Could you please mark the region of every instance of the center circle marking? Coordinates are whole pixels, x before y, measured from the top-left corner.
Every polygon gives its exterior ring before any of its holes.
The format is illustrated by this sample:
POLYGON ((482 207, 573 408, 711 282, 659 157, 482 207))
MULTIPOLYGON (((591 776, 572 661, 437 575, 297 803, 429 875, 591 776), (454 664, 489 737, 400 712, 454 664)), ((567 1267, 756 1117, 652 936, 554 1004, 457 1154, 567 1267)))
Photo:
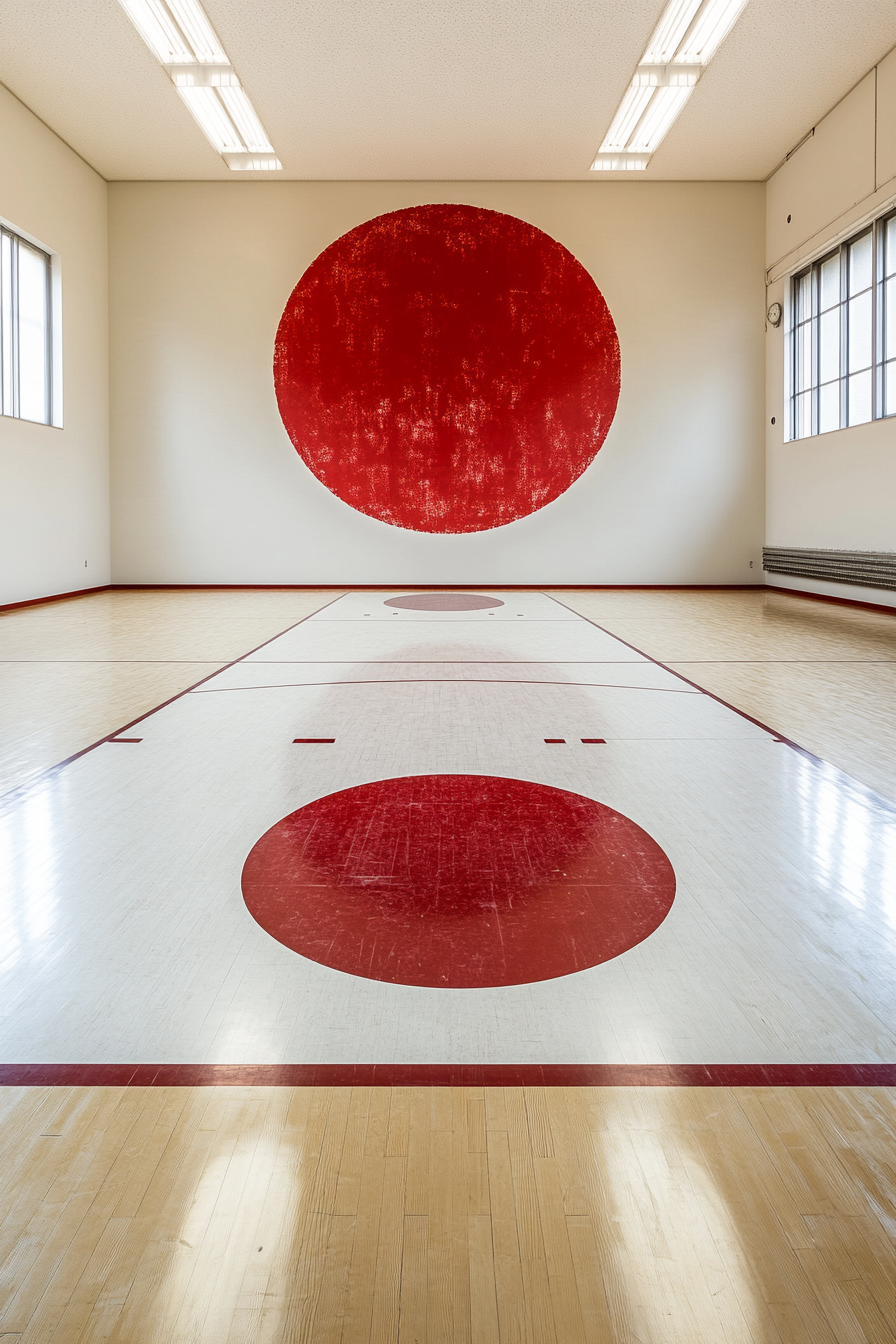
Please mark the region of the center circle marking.
POLYGON ((580 971, 619 956, 651 935, 668 915, 676 890, 671 862, 655 840, 633 821, 603 804, 579 794, 523 780, 496 776, 440 774, 392 778, 349 788, 317 799, 280 820, 259 839, 245 860, 242 893, 250 914, 273 938, 306 958, 349 974, 397 984, 449 988, 480 988, 542 981, 580 971))
POLYGON ((487 596, 467 593, 444 592, 415 594, 385 600, 384 605, 394 608, 409 610, 444 611, 477 610, 500 607, 505 604, 502 600, 487 596))

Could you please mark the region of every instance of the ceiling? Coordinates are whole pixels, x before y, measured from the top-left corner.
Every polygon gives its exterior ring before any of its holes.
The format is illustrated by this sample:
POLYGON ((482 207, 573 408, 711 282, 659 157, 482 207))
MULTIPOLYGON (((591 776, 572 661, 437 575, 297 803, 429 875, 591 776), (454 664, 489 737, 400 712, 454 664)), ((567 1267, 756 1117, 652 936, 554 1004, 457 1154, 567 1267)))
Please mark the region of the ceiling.
MULTIPOLYGON (((260 0, 205 0, 206 9, 283 162, 283 173, 238 175, 320 180, 595 180, 587 170, 665 4, 662 0, 260 0)), ((796 142, 896 43, 895 0, 752 0, 641 179, 764 180, 796 142)), ((115 0, 0 0, 0 80, 108 180, 234 180, 115 0)))

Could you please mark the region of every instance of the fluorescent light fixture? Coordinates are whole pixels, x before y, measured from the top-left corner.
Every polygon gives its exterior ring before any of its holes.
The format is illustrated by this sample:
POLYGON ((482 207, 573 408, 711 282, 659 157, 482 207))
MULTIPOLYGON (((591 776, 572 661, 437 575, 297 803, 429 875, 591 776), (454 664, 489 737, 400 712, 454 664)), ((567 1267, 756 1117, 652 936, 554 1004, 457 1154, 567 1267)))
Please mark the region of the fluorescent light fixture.
POLYGON ((145 42, 167 72, 182 99, 207 138, 232 170, 280 170, 282 166, 199 0, 119 0, 145 42))
POLYGON ((279 170, 283 166, 275 154, 242 153, 235 152, 233 153, 224 153, 223 157, 229 168, 234 171, 245 170, 279 170))
POLYGON ((591 165, 591 171, 638 171, 646 168, 649 161, 649 155, 616 154, 599 152, 591 165))
POLYGON ((225 108, 222 104, 214 88, 204 87, 179 87, 178 92, 209 141, 219 154, 236 151, 243 151, 245 147, 225 108))
POLYGON ((646 169, 652 155, 674 122, 698 81, 703 70, 733 26, 748 0, 669 0, 591 167, 591 171, 625 171, 646 169))

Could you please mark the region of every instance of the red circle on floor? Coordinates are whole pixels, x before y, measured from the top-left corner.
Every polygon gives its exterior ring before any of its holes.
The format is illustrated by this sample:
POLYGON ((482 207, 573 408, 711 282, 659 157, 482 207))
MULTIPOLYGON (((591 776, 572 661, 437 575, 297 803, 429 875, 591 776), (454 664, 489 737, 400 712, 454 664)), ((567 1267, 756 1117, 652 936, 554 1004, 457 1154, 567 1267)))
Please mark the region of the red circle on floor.
POLYGON ((311 264, 288 299, 275 340, 274 378, 280 413, 292 442, 310 469, 329 490, 357 510, 398 527, 432 533, 466 533, 492 528, 524 517, 562 495, 596 457, 614 417, 620 388, 619 342, 610 311, 589 273, 567 249, 537 228, 510 215, 464 205, 424 205, 375 217, 340 237, 311 264))
POLYGON ((243 869, 242 890, 249 912, 272 937, 307 958, 357 976, 407 985, 466 988, 528 983, 570 974, 614 958, 649 936, 667 916, 676 891, 672 865, 660 846, 633 821, 589 797, 523 780, 491 776, 439 774, 389 779, 351 788, 318 799, 277 822, 253 847, 243 869))
POLYGON ((436 611, 445 610, 477 610, 500 607, 504 605, 502 600, 482 595, 465 593, 443 592, 435 593, 414 594, 385 600, 383 604, 397 609, 436 611))

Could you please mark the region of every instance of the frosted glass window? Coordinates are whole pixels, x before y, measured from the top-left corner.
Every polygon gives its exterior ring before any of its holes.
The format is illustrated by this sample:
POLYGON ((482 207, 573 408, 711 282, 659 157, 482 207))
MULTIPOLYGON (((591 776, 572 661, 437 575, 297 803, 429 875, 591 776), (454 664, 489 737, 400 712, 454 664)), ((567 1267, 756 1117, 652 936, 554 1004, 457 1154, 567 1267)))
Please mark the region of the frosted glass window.
POLYGON ((849 295, 852 296, 870 287, 872 282, 872 235, 870 231, 849 246, 849 295))
POLYGON ((794 438, 806 437, 812 434, 811 419, 811 393, 805 393, 795 397, 795 427, 794 438))
POLYGON ((841 297, 840 288, 840 259, 838 254, 820 264, 820 310, 823 311, 839 305, 841 297))
POLYGON ((2 412, 6 415, 47 424, 51 421, 51 373, 52 367, 51 336, 51 265, 49 256, 11 231, 3 228, 0 232, 0 381, 2 385, 2 412))
POLYGON ((884 279, 880 287, 879 299, 883 309, 880 322, 881 343, 880 360, 882 365, 880 414, 884 416, 896 415, 896 216, 891 216, 883 226, 882 253, 882 270, 884 279))
POLYGON ((12 280, 13 270, 13 240, 11 235, 4 231, 0 236, 0 390, 2 390, 2 413, 6 415, 14 415, 13 404, 13 317, 14 313, 12 280))
POLYGON ((884 328, 885 358, 896 356, 896 277, 887 278, 885 289, 885 315, 884 328))
POLYGON ((840 314, 839 303, 837 307, 820 315, 819 326, 820 363, 819 370, 820 382, 824 384, 839 378, 840 370, 840 314))
POLYGON ((804 324, 797 332, 797 347, 795 367, 795 390, 799 392, 810 389, 813 381, 813 353, 812 328, 811 324, 804 324))
POLYGON ((47 256, 24 244, 20 244, 18 249, 19 367, 19 414, 21 418, 47 423, 49 419, 49 271, 47 256))
POLYGON ((848 399, 849 413, 848 422, 851 426, 872 420, 872 374, 870 369, 862 373, 850 377, 848 381, 848 399))
POLYGON ((896 217, 892 217, 884 224, 884 237, 885 255, 884 274, 888 276, 896 273, 896 217))
POLYGON ((896 210, 849 239, 791 279, 788 350, 788 380, 790 392, 789 437, 796 438, 828 432, 886 416, 896 416, 896 210))
POLYGON ((819 392, 818 433, 824 433, 840 428, 840 379, 834 382, 822 385, 819 392))
POLYGON ((870 289, 857 297, 849 300, 848 311, 848 372, 853 373, 871 366, 872 360, 872 296, 870 289))
POLYGON ((809 273, 800 278, 797 283, 797 291, 796 318, 797 322, 803 322, 809 320, 812 315, 812 305, 811 300, 813 275, 809 273))
POLYGON ((896 413, 896 361, 887 364, 885 368, 885 396, 886 414, 892 414, 896 413))

